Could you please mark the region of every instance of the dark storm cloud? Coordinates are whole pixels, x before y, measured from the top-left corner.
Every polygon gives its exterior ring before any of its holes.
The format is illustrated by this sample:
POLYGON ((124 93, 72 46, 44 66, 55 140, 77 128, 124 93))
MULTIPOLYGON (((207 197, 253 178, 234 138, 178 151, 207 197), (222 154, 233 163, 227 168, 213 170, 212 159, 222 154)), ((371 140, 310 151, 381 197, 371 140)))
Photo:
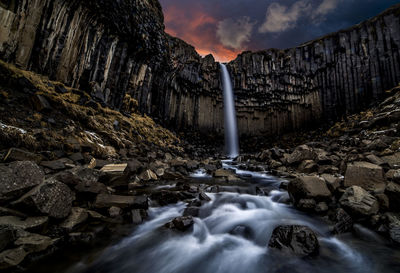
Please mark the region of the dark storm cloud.
POLYGON ((394 0, 160 0, 163 7, 165 17, 166 31, 171 34, 178 37, 195 46, 199 53, 203 55, 211 53, 215 56, 217 60, 228 61, 235 58, 237 54, 244 50, 257 50, 271 48, 287 48, 292 47, 326 34, 351 26, 376 15, 391 6, 399 2, 394 0))

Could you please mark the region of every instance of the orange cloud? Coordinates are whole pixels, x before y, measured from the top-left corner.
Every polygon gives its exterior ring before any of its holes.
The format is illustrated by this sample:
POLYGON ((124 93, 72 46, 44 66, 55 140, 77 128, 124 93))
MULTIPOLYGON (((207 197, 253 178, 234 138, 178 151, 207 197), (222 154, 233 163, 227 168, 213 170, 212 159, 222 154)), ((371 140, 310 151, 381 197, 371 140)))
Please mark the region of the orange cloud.
POLYGON ((166 28, 166 32, 173 36, 177 37, 194 46, 199 54, 203 56, 210 54, 212 54, 217 61, 224 62, 228 62, 236 58, 236 56, 241 52, 238 50, 234 50, 224 47, 218 40, 216 36, 216 32, 218 20, 207 14, 197 5, 192 7, 193 8, 183 10, 175 6, 167 7, 164 11, 164 15, 166 28))

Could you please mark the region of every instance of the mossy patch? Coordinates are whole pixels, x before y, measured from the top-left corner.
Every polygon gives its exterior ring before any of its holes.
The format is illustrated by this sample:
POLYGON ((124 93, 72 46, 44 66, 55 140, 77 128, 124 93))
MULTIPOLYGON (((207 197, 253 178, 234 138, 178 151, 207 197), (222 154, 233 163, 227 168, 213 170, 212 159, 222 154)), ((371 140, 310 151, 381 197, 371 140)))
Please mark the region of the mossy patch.
MULTIPOLYGON (((45 98, 51 106, 51 112, 39 112, 24 105, 14 105, 15 109, 21 109, 20 117, 14 120, 9 119, 9 124, 22 127, 27 130, 40 130, 41 134, 35 134, 37 141, 52 148, 60 148, 65 140, 66 135, 63 124, 71 124, 75 130, 67 134, 79 135, 79 132, 90 131, 99 135, 106 145, 110 145, 117 149, 127 148, 136 145, 146 144, 177 150, 182 150, 179 146, 180 141, 173 133, 157 124, 149 116, 138 114, 138 103, 129 94, 124 97, 121 112, 102 106, 92 99, 90 95, 83 91, 66 86, 61 83, 49 80, 47 77, 39 75, 33 72, 19 69, 13 65, 0 61, 1 78, 10 80, 1 84, 2 90, 16 90, 15 84, 23 80, 24 84, 32 87, 30 91, 45 98), (56 128, 50 128, 50 119, 56 128), (31 128, 26 129, 28 123, 31 128)), ((14 103, 23 103, 18 100, 14 100, 14 103)), ((23 94, 23 98, 32 94, 23 94)), ((12 106, 6 105, 7 109, 12 106)))

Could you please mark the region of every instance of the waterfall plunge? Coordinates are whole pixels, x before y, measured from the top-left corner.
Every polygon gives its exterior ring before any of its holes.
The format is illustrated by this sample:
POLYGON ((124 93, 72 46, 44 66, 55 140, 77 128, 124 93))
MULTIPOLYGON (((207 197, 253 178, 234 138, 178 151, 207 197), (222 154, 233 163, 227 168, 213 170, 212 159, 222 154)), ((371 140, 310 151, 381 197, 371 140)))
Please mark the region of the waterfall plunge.
POLYGON ((232 158, 236 157, 239 153, 239 146, 237 124, 235 106, 233 91, 230 77, 226 65, 220 63, 222 74, 223 91, 224 101, 224 113, 225 135, 225 147, 227 155, 232 158))

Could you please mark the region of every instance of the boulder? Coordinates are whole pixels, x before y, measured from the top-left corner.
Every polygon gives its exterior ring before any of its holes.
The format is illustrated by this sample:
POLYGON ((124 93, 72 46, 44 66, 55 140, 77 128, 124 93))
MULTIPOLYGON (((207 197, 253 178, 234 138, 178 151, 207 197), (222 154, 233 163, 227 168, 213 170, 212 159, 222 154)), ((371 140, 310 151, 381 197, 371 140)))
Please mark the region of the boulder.
POLYGON ((110 217, 112 218, 116 218, 120 216, 121 214, 122 216, 122 209, 118 207, 113 206, 109 208, 108 211, 110 217))
POLYGON ((87 220, 89 215, 86 209, 81 208, 77 207, 73 207, 71 210, 71 212, 67 219, 65 219, 63 223, 60 224, 60 227, 69 231, 73 230, 74 228, 83 223, 87 220))
POLYGON ((151 200, 155 201, 161 206, 165 206, 169 204, 173 204, 179 202, 181 199, 179 192, 177 192, 171 191, 164 190, 157 192, 153 192, 151 195, 151 200))
POLYGON ((298 168, 299 173, 300 172, 309 174, 310 173, 317 172, 318 170, 318 165, 312 160, 306 160, 302 162, 298 168))
POLYGON ((49 161, 41 161, 40 165, 46 168, 50 169, 54 171, 58 171, 63 170, 66 168, 65 164, 65 160, 61 159, 57 159, 59 160, 49 161))
POLYGON ((286 156, 286 160, 288 164, 292 165, 293 164, 297 164, 305 160, 313 160, 315 159, 317 155, 309 146, 305 145, 301 145, 296 148, 293 153, 286 156))
POLYGON ((17 246, 21 247, 28 253, 33 253, 45 251, 47 249, 51 246, 55 244, 59 239, 53 239, 49 237, 38 234, 30 233, 26 232, 22 232, 22 236, 21 236, 13 243, 17 246))
POLYGON ((288 186, 288 190, 289 194, 296 204, 300 199, 314 199, 317 201, 323 201, 328 199, 331 197, 331 193, 328 188, 326 184, 325 180, 317 176, 303 176, 296 179, 290 182, 288 186))
POLYGON ((345 192, 342 196, 339 201, 340 205, 350 212, 352 214, 358 216, 370 216, 376 214, 379 210, 379 203, 377 199, 362 188, 358 186, 354 186, 347 188, 345 192))
POLYGON ((143 164, 136 159, 132 159, 127 163, 127 167, 125 171, 125 174, 130 175, 135 175, 141 172, 143 168, 143 164))
POLYGON ((274 229, 271 238, 269 242, 269 247, 288 253, 294 254, 300 256, 300 257, 313 256, 317 255, 319 252, 319 244, 318 239, 315 233, 309 228, 305 226, 293 225, 287 225, 285 226, 280 226, 274 229))
POLYGON ((397 183, 400 183, 400 170, 396 170, 393 174, 393 181, 397 183))
POLYGON ((103 194, 99 194, 96 199, 94 206, 97 208, 109 208, 113 206, 120 208, 132 208, 147 209, 148 207, 148 201, 146 196, 127 196, 115 195, 103 194))
POLYGON ((143 223, 144 219, 147 218, 147 214, 146 210, 140 209, 135 209, 131 211, 132 217, 132 223, 136 225, 143 223))
POLYGON ((21 229, 30 231, 31 230, 39 230, 43 228, 48 222, 49 218, 45 216, 37 217, 29 217, 25 219, 19 217, 13 216, 4 216, 0 217, 0 227, 8 227, 14 229, 21 229))
POLYGON ((389 182, 387 186, 385 192, 389 200, 389 206, 392 211, 400 211, 400 185, 396 183, 392 182, 389 182))
POLYGON ((118 175, 122 176, 126 170, 128 165, 129 164, 126 163, 122 164, 109 164, 102 167, 100 171, 101 171, 108 174, 114 175, 118 175))
POLYGON ((72 207, 72 203, 75 199, 75 194, 70 190, 68 186, 60 182, 54 178, 50 178, 27 193, 18 200, 12 203, 14 205, 18 207, 24 208, 26 210, 30 210, 33 208, 38 212, 42 214, 47 215, 53 218, 64 218, 68 216, 70 212, 72 207))
POLYGON ((20 161, 11 163, 8 167, 4 166, 0 166, 0 200, 8 200, 20 197, 23 194, 40 184, 44 181, 44 172, 38 167, 36 163, 28 161, 20 161))
POLYGON ((36 163, 39 163, 42 159, 43 158, 39 155, 34 154, 20 149, 14 148, 10 148, 6 155, 5 154, 4 160, 5 162, 22 161, 32 161, 36 163))
POLYGON ((143 180, 141 181, 146 181, 157 180, 158 178, 156 174, 152 171, 148 169, 148 170, 143 171, 139 176, 139 179, 143 180))
POLYGON ((373 164, 381 166, 382 165, 386 163, 380 158, 375 155, 372 154, 367 156, 366 155, 366 159, 373 164))
POLYGON ((226 178, 233 175, 236 175, 234 171, 226 169, 218 169, 214 172, 213 176, 217 178, 226 178))
POLYGON ((5 270, 3 269, 8 269, 16 266, 20 264, 25 258, 28 254, 23 248, 24 247, 20 247, 12 249, 11 249, 4 251, 0 253, 0 269, 5 270))
POLYGON ((329 208, 327 204, 325 202, 321 202, 317 204, 315 208, 315 211, 318 213, 323 213, 327 212, 329 208))
POLYGON ((381 159, 386 163, 392 168, 396 168, 400 166, 400 152, 398 152, 392 155, 384 156, 381 159))
POLYGON ((334 224, 333 229, 333 233, 338 234, 340 234, 351 231, 353 226, 353 222, 352 218, 348 215, 348 213, 341 208, 337 208, 329 217, 330 219, 334 224))
POLYGON ((359 186, 363 188, 368 191, 383 192, 386 185, 383 168, 379 166, 371 163, 365 162, 355 162, 348 164, 347 169, 345 175, 344 186, 346 187, 355 186, 359 186))
POLYGON ((307 211, 314 210, 316 207, 316 201, 313 199, 300 199, 297 203, 297 208, 303 210, 307 211))
POLYGON ((192 227, 194 223, 193 218, 192 216, 182 216, 174 219, 170 222, 165 225, 167 228, 174 229, 179 231, 184 232, 188 230, 192 227))
POLYGON ((69 159, 73 161, 73 162, 77 162, 78 163, 83 164, 85 163, 85 159, 82 153, 78 152, 77 153, 73 153, 73 154, 69 156, 69 159))
POLYGON ((380 212, 387 211, 389 210, 389 199, 387 195, 385 194, 375 194, 375 196, 377 199, 379 203, 380 212))
POLYGON ((330 174, 322 174, 321 176, 325 181, 327 185, 329 190, 334 193, 340 187, 342 179, 341 181, 341 179, 330 174))
POLYGON ((167 169, 169 170, 165 170, 163 175, 162 178, 166 180, 172 180, 183 179, 186 177, 180 173, 172 171, 171 169, 167 169))
POLYGON ((395 242, 398 244, 400 244, 400 214, 398 213, 385 213, 386 222, 386 226, 389 232, 390 238, 395 242))

